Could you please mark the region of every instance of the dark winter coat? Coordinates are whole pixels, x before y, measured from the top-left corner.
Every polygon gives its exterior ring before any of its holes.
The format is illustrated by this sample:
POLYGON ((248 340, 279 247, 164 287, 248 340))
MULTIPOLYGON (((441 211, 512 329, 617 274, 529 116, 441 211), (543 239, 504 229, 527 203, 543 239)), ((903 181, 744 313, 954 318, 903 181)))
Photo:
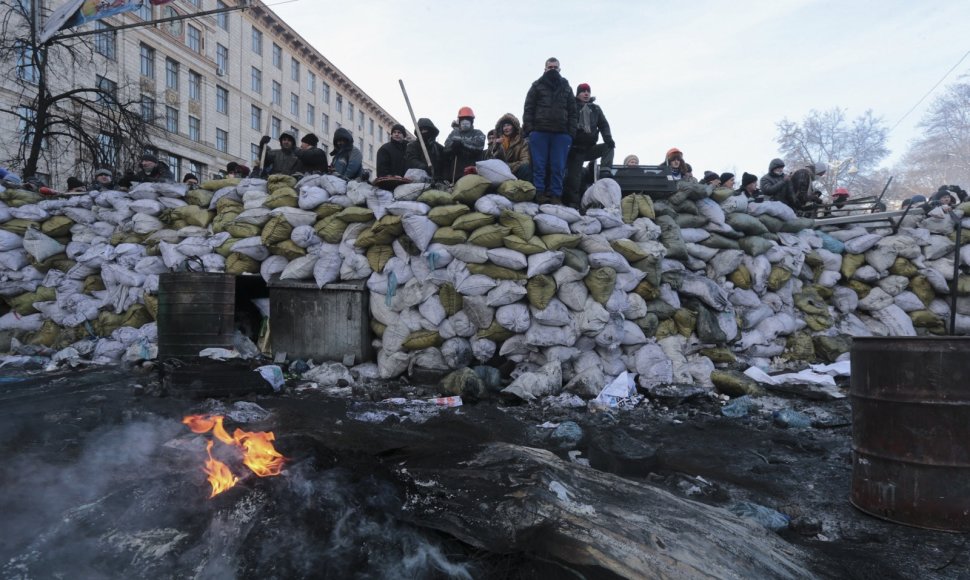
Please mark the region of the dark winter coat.
POLYGON ((513 173, 525 164, 531 164, 528 142, 522 136, 520 121, 512 113, 507 113, 500 118, 496 125, 495 130, 497 137, 488 154, 488 158, 500 159, 505 162, 513 173), (507 144, 501 128, 507 122, 511 122, 513 129, 512 135, 507 144))
POLYGON ((347 180, 355 179, 361 175, 362 169, 362 154, 360 150, 353 146, 353 135, 345 128, 341 127, 336 130, 333 137, 333 141, 335 148, 331 154, 334 158, 332 164, 332 173, 337 176, 347 180), (339 139, 345 141, 344 145, 339 148, 335 147, 339 139))
POLYGON ((582 103, 579 99, 575 99, 577 111, 577 128, 572 146, 577 149, 588 149, 597 144, 601 132, 605 143, 609 144, 613 143, 610 126, 600 107, 594 103, 596 97, 591 97, 587 103, 582 103), (584 131, 582 125, 583 108, 588 108, 590 132, 584 131))
POLYGON ((774 170, 785 165, 783 160, 776 158, 771 161, 769 165, 769 172, 760 178, 759 187, 761 194, 770 200, 780 201, 789 205, 794 204, 794 197, 792 193, 791 183, 783 177, 785 175, 777 175, 773 173, 774 170))
POLYGON ((817 200, 817 196, 813 186, 816 176, 814 166, 798 169, 791 175, 790 182, 792 192, 789 199, 786 203, 795 209, 799 209, 812 202, 817 200))
POLYGON ((324 174, 328 172, 329 162, 326 151, 315 146, 304 149, 296 149, 295 154, 299 160, 303 174, 324 174))
POLYGON ((378 149, 376 161, 376 174, 377 178, 389 176, 403 176, 406 170, 405 155, 406 154, 407 142, 403 140, 399 142, 391 140, 383 145, 378 149))
POLYGON ((576 100, 572 90, 567 80, 559 75, 558 71, 548 71, 531 85, 525 101, 523 119, 523 132, 526 138, 533 131, 537 131, 553 133, 566 133, 574 138, 576 132, 577 122, 576 100))
POLYGON ((427 165, 420 142, 416 139, 407 144, 405 156, 407 169, 420 169, 425 171, 436 180, 443 178, 443 165, 444 153, 443 146, 435 141, 440 132, 429 118, 420 118, 417 123, 418 127, 418 139, 424 139, 432 164, 431 169, 427 165), (420 130, 427 127, 428 131, 427 136, 422 136, 420 130))
POLYGON ((135 183, 169 183, 174 181, 174 177, 167 164, 160 162, 150 171, 145 171, 145 168, 140 168, 134 173, 126 175, 118 182, 122 187, 130 187, 135 183))
POLYGON ((478 161, 483 160, 486 137, 482 131, 472 128, 465 131, 455 128, 445 140, 444 148, 445 156, 444 160, 446 177, 449 181, 454 182, 464 175, 465 168, 472 166, 478 161))

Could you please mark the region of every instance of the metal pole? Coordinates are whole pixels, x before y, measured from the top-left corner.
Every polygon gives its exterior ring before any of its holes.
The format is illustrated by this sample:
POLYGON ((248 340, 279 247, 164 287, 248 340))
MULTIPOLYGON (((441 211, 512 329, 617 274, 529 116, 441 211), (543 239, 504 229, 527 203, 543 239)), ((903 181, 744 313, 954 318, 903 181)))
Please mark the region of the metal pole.
POLYGON ((962 219, 954 218, 956 223, 956 231, 954 257, 953 272, 953 277, 951 281, 950 312, 950 323, 949 327, 951 335, 956 335, 955 320, 956 322, 956 306, 959 274, 960 258, 960 252, 962 240, 962 219))
POLYGON ((431 175, 432 179, 434 179, 434 170, 427 147, 421 134, 420 129, 417 125, 417 121, 414 112, 404 85, 403 80, 399 79, 400 86, 415 129, 416 137, 419 142, 431 175))

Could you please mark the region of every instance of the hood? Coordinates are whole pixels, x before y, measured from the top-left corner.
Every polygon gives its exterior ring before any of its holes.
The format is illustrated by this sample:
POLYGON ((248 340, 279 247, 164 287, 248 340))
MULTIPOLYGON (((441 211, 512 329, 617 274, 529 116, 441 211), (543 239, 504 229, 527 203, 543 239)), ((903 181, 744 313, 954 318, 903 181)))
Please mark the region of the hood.
POLYGON ((348 146, 351 147, 353 146, 354 140, 352 135, 349 130, 343 127, 339 127, 334 133, 333 140, 335 147, 338 140, 343 139, 347 140, 349 144, 348 146))
POLYGON ((281 142, 284 137, 288 137, 293 140, 294 146, 298 141, 294 132, 290 130, 285 130, 280 134, 279 141, 281 142))
POLYGON ((513 136, 519 135, 521 131, 521 124, 518 118, 511 113, 506 113, 498 120, 495 126, 496 136, 499 139, 502 135, 502 126, 507 122, 511 122, 513 126, 513 136))
POLYGON ((439 134, 439 130, 435 126, 431 120, 427 118, 420 118, 417 123, 419 133, 422 128, 429 128, 428 138, 435 139, 439 134))
POLYGON ((782 159, 778 158, 774 158, 776 159, 772 159, 769 165, 769 173, 780 167, 784 167, 785 163, 782 159))

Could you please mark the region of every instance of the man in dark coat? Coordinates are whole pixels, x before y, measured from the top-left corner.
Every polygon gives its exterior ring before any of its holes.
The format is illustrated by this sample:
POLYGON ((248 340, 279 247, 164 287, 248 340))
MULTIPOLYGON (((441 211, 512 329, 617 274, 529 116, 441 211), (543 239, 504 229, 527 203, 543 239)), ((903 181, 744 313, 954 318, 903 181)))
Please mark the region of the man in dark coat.
POLYGON ((405 159, 405 154, 407 146, 406 138, 406 130, 404 126, 400 124, 396 124, 391 128, 390 140, 379 148, 377 152, 376 165, 376 177, 379 178, 390 176, 403 176, 406 170, 405 159))
POLYGON ((340 127, 335 132, 333 138, 334 149, 331 153, 333 160, 331 166, 331 173, 348 181, 360 177, 363 169, 362 154, 360 150, 354 146, 354 142, 352 134, 346 128, 340 127))
POLYGON ((758 179, 755 175, 745 172, 742 175, 741 187, 734 193, 737 195, 743 195, 754 201, 760 201, 764 198, 758 188, 758 179))
POLYGON ((139 171, 125 175, 120 182, 120 186, 129 187, 134 183, 153 183, 170 182, 174 181, 174 176, 166 164, 159 161, 156 155, 150 153, 146 153, 141 156, 139 171))
POLYGON ((117 186, 116 186, 113 174, 111 170, 104 168, 97 170, 94 175, 94 181, 91 189, 101 191, 115 190, 117 186))
MULTIPOLYGON (((282 132, 279 138, 280 148, 276 150, 266 149, 265 158, 261 172, 264 177, 274 174, 281 174, 290 175, 302 173, 302 166, 295 152, 296 146, 296 137, 290 130, 282 132)), ((261 147, 266 148, 272 139, 268 136, 263 136, 260 142, 261 147)))
POLYGON ((531 85, 525 100, 523 120, 523 133, 529 141, 531 158, 533 166, 533 180, 540 202, 562 203, 563 188, 567 157, 577 126, 577 116, 576 101, 568 81, 560 75, 560 63, 555 57, 546 60, 544 74, 531 85))
POLYGON ((304 174, 309 174, 320 175, 328 172, 329 164, 326 152, 318 147, 319 139, 314 133, 309 133, 301 138, 301 143, 295 153, 299 160, 304 174))
POLYGON ((449 180, 453 183, 463 176, 466 168, 474 166, 476 162, 482 160, 487 136, 481 131, 474 128, 474 111, 466 106, 459 109, 458 118, 444 144, 445 157, 444 161, 446 174, 449 180))
POLYGON ((769 200, 780 201, 790 206, 794 204, 794 198, 791 183, 791 175, 785 173, 785 163, 781 158, 776 158, 771 160, 768 173, 761 177, 760 184, 760 188, 761 194, 769 200))
POLYGON ((430 119, 422 118, 417 120, 418 138, 407 144, 405 156, 406 169, 421 169, 428 173, 434 182, 443 179, 442 162, 444 155, 443 146, 436 141, 439 131, 430 119), (424 140, 431 162, 431 167, 429 167, 420 143, 418 139, 424 140))
POLYGON ((794 210, 808 210, 821 203, 821 185, 816 183, 816 178, 824 175, 829 167, 823 162, 818 162, 806 166, 794 172, 790 179, 792 194, 788 203, 794 210))
POLYGON ((576 102, 577 110, 577 131, 567 158, 567 169, 564 196, 565 204, 578 209, 582 186, 593 181, 593 164, 596 159, 601 158, 601 167, 612 167, 615 147, 609 124, 601 108, 594 103, 596 97, 591 97, 591 89, 589 84, 581 83, 577 88, 576 102), (590 162, 587 168, 586 179, 584 179, 583 162, 590 162), (597 144, 601 132, 604 143, 597 144))

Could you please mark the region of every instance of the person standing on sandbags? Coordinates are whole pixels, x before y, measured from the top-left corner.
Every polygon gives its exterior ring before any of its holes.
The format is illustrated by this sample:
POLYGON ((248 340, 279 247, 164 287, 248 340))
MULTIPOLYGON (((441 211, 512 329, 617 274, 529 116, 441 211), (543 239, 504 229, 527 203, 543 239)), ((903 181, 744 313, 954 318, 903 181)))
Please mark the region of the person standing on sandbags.
POLYGON ((452 184, 463 176, 466 168, 474 166, 476 162, 482 160, 487 136, 481 131, 474 128, 474 112, 470 107, 464 106, 459 109, 457 121, 453 125, 453 130, 446 139, 444 144, 445 160, 445 166, 452 184))
POLYGON ((429 167, 420 142, 416 139, 406 145, 405 162, 406 169, 419 169, 425 171, 434 182, 441 180, 443 175, 442 167, 444 155, 443 146, 435 140, 440 132, 429 118, 420 118, 417 122, 418 139, 423 140, 430 158, 431 166, 429 167))
POLYGON ((319 142, 319 138, 313 133, 309 133, 301 138, 300 148, 294 151, 300 162, 304 175, 319 175, 326 174, 329 169, 329 165, 327 155, 325 151, 317 146, 319 142))
POLYGON ((794 172, 790 179, 793 192, 792 200, 795 205, 789 204, 794 210, 813 215, 817 208, 822 202, 823 193, 821 184, 817 179, 825 174, 828 168, 827 164, 823 162, 818 162, 806 166, 794 172))
POLYGON ((545 70, 542 76, 532 83, 525 100, 523 119, 523 133, 529 144, 533 170, 533 182, 537 191, 537 202, 561 204, 568 152, 577 129, 577 116, 576 101, 569 83, 560 73, 560 63, 557 58, 551 57, 545 61, 545 70))
POLYGON ((594 163, 596 159, 601 159, 600 166, 606 168, 612 166, 614 157, 615 145, 609 124, 601 108, 594 103, 595 97, 591 97, 591 86, 587 83, 581 83, 577 88, 576 98, 577 114, 577 130, 567 158, 567 168, 564 197, 565 204, 578 210, 580 202, 580 191, 584 186, 592 183, 594 163), (589 162, 586 171, 584 180, 583 162, 589 162), (597 144, 601 132, 604 143, 597 144))
POLYGON ((125 175, 120 182, 123 187, 130 187, 134 183, 154 183, 173 182, 174 178, 172 173, 166 164, 159 161, 156 155, 150 153, 146 153, 141 156, 139 171, 125 175))
POLYGON ((334 158, 331 165, 331 173, 336 176, 348 181, 360 177, 362 173, 362 153, 358 148, 354 147, 352 134, 346 128, 340 127, 335 131, 333 139, 334 149, 331 155, 334 158))
POLYGON ((487 155, 488 159, 499 159, 505 163, 518 180, 532 181, 532 168, 528 142, 523 138, 519 121, 512 113, 506 113, 497 121, 495 130, 497 137, 487 155))
POLYGON ((785 163, 781 158, 777 158, 770 160, 768 173, 761 177, 760 184, 760 191, 768 200, 775 201, 779 201, 793 208, 794 200, 794 196, 791 183, 791 174, 785 172, 785 163))
POLYGON ((406 136, 406 130, 404 126, 400 124, 396 124, 392 126, 390 134, 390 140, 379 148, 377 152, 376 163, 376 177, 379 178, 391 176, 399 177, 403 177, 406 170, 405 157, 407 147, 406 136))
POLYGON ((280 149, 274 150, 266 148, 271 140, 271 136, 263 136, 260 142, 260 147, 265 149, 265 153, 261 151, 260 158, 264 160, 260 174, 264 177, 275 174, 293 175, 302 172, 301 164, 295 152, 296 142, 295 134, 288 130, 282 132, 279 138, 280 149))
POLYGON ((659 167, 663 169, 673 180, 677 181, 682 180, 686 182, 694 183, 698 182, 697 178, 693 176, 691 166, 685 162, 682 151, 675 147, 668 150, 665 155, 665 161, 659 167))

